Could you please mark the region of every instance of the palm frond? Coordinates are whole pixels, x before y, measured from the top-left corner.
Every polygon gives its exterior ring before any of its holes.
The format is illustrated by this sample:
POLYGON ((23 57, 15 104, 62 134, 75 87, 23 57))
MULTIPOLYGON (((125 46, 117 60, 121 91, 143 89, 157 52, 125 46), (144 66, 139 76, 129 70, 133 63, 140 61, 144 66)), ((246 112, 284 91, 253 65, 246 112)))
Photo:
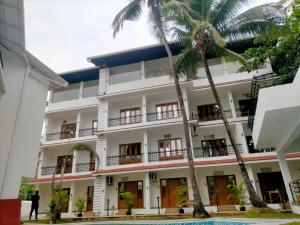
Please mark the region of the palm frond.
POLYGON ((202 20, 208 20, 210 18, 210 14, 214 5, 214 2, 217 0, 191 0, 191 1, 190 5, 193 11, 195 12, 197 19, 202 20))
POLYGON ((161 41, 162 38, 161 29, 167 36, 169 32, 169 28, 163 16, 162 15, 162 9, 160 5, 155 5, 155 6, 150 8, 151 12, 148 17, 148 21, 150 25, 150 27, 152 31, 153 36, 161 41))
POLYGON ((200 67, 201 63, 201 55, 193 48, 185 50, 181 55, 179 55, 175 63, 176 68, 176 72, 178 76, 183 76, 186 74, 194 74, 194 76, 197 72, 197 69, 200 67))
POLYGON ((132 0, 129 4, 122 9, 115 17, 113 21, 112 26, 114 30, 113 33, 114 38, 118 32, 123 28, 125 20, 126 21, 134 21, 138 20, 142 12, 142 8, 141 4, 143 3, 143 0, 132 0))

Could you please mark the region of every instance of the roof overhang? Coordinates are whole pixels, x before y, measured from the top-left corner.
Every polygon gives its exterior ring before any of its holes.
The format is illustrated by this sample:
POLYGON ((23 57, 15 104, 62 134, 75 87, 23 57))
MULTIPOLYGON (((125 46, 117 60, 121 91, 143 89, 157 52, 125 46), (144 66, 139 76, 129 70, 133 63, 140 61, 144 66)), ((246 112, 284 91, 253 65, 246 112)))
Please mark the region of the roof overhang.
POLYGON ((77 70, 61 73, 60 76, 70 84, 75 83, 81 82, 82 81, 86 81, 95 80, 99 79, 99 67, 90 67, 92 68, 88 68, 77 70))
POLYGON ((300 67, 297 74, 294 79, 293 83, 266 88, 260 90, 258 100, 253 131, 253 137, 254 143, 257 148, 275 147, 277 150, 287 152, 295 152, 299 150, 300 144, 300 72, 300 67))

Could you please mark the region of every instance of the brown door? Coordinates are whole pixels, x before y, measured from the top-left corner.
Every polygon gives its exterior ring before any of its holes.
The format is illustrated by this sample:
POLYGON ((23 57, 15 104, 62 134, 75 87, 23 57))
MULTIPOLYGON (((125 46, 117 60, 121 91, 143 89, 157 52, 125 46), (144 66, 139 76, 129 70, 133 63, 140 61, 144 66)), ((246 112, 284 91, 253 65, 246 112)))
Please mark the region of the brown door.
MULTIPOLYGON (((67 204, 66 204, 61 208, 61 212, 63 213, 67 213, 68 212, 69 202, 68 200, 67 204)), ((67 192, 68 197, 70 197, 70 188, 63 188, 64 191, 68 191, 67 192)))
POLYGON ((66 161, 64 173, 71 173, 72 171, 73 155, 68 155, 66 156, 58 156, 57 159, 57 167, 56 171, 58 171, 55 173, 59 174, 61 173, 61 169, 64 162, 64 160, 66 160, 65 163, 66 161))
POLYGON ((76 129, 76 123, 72 123, 70 124, 64 124, 61 126, 61 130, 60 139, 73 138, 75 137, 76 129))
POLYGON ((127 182, 119 182, 118 199, 118 207, 119 209, 123 209, 125 208, 124 204, 124 200, 120 195, 120 193, 127 192, 129 192, 135 195, 135 204, 134 208, 142 208, 144 207, 143 196, 143 182, 141 181, 129 181, 127 182))
POLYGON ((210 205, 232 205, 236 203, 236 200, 228 197, 230 194, 228 187, 229 184, 237 183, 235 182, 235 178, 234 174, 229 176, 213 176, 207 177, 208 189, 209 193, 210 205))
POLYGON ((204 105, 196 107, 198 108, 198 113, 199 119, 200 121, 204 121, 211 120, 220 119, 221 117, 220 111, 218 105, 214 104, 210 104, 208 105, 204 105))
POLYGON ((89 186, 87 190, 87 200, 86 211, 92 211, 93 209, 93 200, 94 188, 93 186, 89 186))
POLYGON ((173 178, 171 179, 162 179, 161 182, 161 204, 163 208, 176 208, 177 206, 177 195, 176 193, 177 187, 183 186, 187 187, 186 178, 173 178))

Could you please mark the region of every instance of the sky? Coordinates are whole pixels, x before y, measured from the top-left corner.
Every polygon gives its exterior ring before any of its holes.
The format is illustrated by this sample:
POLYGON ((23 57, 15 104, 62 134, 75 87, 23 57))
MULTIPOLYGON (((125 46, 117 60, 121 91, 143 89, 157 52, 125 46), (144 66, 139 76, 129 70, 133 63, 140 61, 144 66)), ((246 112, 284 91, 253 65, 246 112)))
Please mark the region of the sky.
MULTIPOLYGON (((114 17, 130 0, 24 0, 25 10, 25 26, 26 48, 33 54, 50 68, 58 73, 85 68, 94 66, 85 60, 87 57, 104 54, 127 49, 154 44, 159 42, 151 34, 147 22, 147 16, 145 12, 138 22, 127 22, 121 32, 114 39, 112 34, 113 30, 111 26, 114 17)), ((261 4, 267 2, 276 0, 253 0, 253 5, 261 4)))

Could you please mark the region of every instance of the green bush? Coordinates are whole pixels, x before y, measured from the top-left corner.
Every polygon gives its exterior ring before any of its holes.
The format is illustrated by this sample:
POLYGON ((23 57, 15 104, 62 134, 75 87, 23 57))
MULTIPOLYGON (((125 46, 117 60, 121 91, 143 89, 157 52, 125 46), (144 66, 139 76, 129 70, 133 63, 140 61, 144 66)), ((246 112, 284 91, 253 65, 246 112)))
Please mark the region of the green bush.
POLYGON ((187 187, 184 186, 180 186, 176 188, 177 202, 179 208, 181 208, 187 203, 188 199, 188 191, 187 187))
POLYGON ((122 192, 124 193, 120 193, 120 195, 124 200, 124 204, 125 208, 129 211, 127 212, 131 212, 131 210, 135 205, 135 195, 130 192, 122 192))

